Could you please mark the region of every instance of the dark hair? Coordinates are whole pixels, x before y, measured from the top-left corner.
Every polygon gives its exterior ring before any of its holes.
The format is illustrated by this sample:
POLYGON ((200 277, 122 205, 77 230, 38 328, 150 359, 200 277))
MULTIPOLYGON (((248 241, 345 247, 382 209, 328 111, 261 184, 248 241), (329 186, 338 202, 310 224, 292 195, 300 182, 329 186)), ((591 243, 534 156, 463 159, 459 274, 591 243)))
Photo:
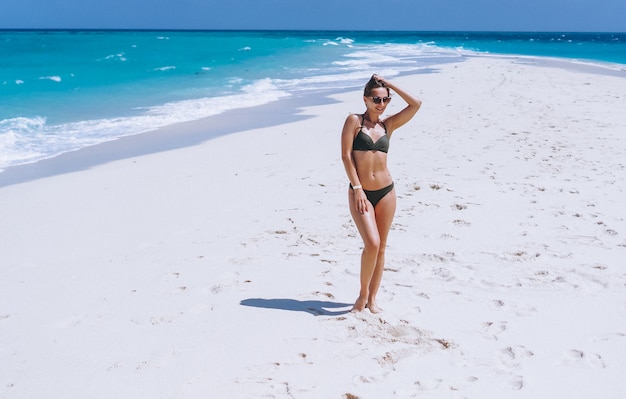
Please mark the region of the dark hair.
POLYGON ((372 90, 376 88, 386 88, 389 96, 390 92, 390 91, 388 87, 381 81, 375 78, 375 75, 372 75, 372 76, 365 86, 364 91, 364 96, 367 96, 366 97, 370 95, 372 90))

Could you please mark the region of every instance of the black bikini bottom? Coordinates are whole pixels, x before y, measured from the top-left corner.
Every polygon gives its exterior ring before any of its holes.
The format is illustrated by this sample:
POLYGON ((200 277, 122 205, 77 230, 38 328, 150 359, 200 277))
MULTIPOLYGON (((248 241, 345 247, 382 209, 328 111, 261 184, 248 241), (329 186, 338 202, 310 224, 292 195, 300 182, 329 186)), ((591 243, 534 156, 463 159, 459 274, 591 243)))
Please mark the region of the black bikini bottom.
MULTIPOLYGON (((378 190, 363 190, 366 195, 367 199, 369 200, 373 207, 375 207, 381 199, 385 197, 388 193, 392 191, 394 187, 393 181, 390 185, 378 190)), ((352 190, 352 186, 350 183, 350 187, 352 190)))

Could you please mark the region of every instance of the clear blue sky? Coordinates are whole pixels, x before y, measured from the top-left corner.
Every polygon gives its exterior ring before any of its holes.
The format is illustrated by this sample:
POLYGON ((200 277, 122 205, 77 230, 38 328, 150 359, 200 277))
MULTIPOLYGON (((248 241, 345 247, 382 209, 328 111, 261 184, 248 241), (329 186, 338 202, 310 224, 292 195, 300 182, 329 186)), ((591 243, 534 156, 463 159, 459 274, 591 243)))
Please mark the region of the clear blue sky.
POLYGON ((0 0, 0 29, 16 28, 23 29, 35 28, 146 29, 286 29, 387 30, 461 30, 504 31, 601 31, 626 32, 626 0, 0 0))

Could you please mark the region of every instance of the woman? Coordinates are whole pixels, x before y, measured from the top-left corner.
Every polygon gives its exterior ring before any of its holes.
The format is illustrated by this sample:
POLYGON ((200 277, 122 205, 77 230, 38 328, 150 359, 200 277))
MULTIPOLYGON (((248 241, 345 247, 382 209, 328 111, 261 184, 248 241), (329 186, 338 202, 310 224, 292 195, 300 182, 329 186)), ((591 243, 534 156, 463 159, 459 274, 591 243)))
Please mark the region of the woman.
POLYGON ((367 110, 362 115, 352 114, 348 116, 343 127, 341 143, 343 163, 350 183, 348 193, 349 209, 364 243, 364 248, 361 256, 360 289, 359 296, 354 305, 352 311, 362 311, 367 307, 374 314, 381 310, 376 303, 376 295, 380 285, 384 268, 386 242, 396 207, 396 196, 392 178, 387 167, 387 155, 390 139, 394 131, 409 121, 421 107, 420 100, 382 77, 373 75, 365 87, 363 99, 367 110), (390 89, 397 93, 408 105, 399 112, 382 120, 382 116, 390 100, 390 89))

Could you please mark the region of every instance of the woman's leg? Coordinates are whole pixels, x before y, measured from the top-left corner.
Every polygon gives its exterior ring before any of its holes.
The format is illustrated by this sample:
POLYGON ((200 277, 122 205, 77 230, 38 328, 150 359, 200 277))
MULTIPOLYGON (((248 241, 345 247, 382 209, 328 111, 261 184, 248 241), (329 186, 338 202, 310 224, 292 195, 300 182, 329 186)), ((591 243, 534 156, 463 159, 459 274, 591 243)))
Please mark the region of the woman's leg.
POLYGON ((349 190, 349 204, 351 213, 357 229, 363 240, 364 248, 361 257, 360 286, 360 291, 359 296, 353 307, 353 311, 361 311, 368 305, 369 291, 377 261, 380 245, 380 237, 373 206, 368 201, 367 208, 367 212, 362 214, 357 210, 352 190, 349 190))
POLYGON ((368 300, 368 307, 372 313, 376 313, 381 310, 376 303, 376 297, 382 278, 385 262, 385 250, 390 229, 396 209, 396 197, 394 189, 379 201, 375 209, 375 217, 379 235, 379 247, 375 266, 368 289, 369 293, 368 300))

